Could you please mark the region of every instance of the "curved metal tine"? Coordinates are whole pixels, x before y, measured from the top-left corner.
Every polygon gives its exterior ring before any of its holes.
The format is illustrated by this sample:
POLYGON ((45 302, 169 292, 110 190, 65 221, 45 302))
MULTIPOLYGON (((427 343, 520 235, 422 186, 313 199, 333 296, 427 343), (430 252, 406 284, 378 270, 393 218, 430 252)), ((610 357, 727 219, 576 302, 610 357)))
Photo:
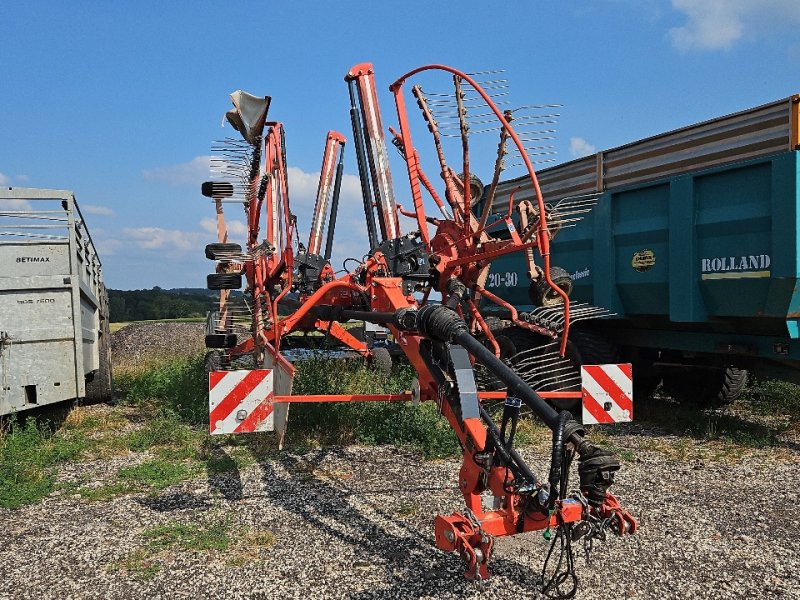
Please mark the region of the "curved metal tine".
POLYGON ((537 110, 545 108, 561 108, 565 105, 558 103, 554 104, 533 104, 523 105, 514 110, 530 110, 532 109, 537 110))
POLYGON ((544 114, 524 114, 520 116, 515 116, 514 119, 515 122, 526 122, 535 119, 551 118, 555 119, 563 116, 559 113, 548 113, 544 114))

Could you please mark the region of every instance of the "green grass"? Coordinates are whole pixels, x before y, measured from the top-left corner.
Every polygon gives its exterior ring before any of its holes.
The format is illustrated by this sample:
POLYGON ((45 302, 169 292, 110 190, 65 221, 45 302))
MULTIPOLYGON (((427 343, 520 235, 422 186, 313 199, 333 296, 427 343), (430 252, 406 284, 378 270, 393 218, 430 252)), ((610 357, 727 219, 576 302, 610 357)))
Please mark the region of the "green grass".
POLYGON ((34 420, 30 418, 21 423, 13 420, 0 431, 0 508, 15 508, 35 502, 51 493, 55 488, 55 469, 58 464, 78 457, 89 444, 83 436, 59 432, 52 434, 47 426, 38 426, 34 420))
POLYGON ((155 551, 170 549, 189 551, 227 550, 231 545, 232 541, 229 533, 230 523, 225 520, 219 520, 202 523, 191 523, 173 522, 147 529, 143 535, 149 549, 155 551))

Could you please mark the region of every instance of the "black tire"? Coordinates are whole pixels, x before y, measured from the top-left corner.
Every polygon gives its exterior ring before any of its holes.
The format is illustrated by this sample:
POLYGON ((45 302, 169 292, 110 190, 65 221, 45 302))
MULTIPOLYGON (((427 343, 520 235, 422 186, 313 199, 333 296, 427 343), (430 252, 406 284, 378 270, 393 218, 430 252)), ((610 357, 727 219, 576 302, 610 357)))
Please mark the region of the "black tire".
POLYGON ((213 350, 205 354, 204 359, 204 369, 207 374, 213 371, 223 370, 223 353, 217 350, 213 350))
POLYGON ((379 373, 386 375, 390 374, 392 370, 392 357, 390 351, 386 348, 381 346, 370 349, 371 355, 372 355, 370 365, 373 370, 379 373))
POLYGON ((238 342, 237 335, 233 334, 217 333, 219 334, 209 334, 205 336, 205 344, 206 348, 232 348, 236 346, 238 342))
POLYGON ((664 391, 676 400, 688 403, 693 402, 701 406, 718 407, 728 405, 732 403, 742 395, 747 383, 748 371, 734 367, 715 369, 691 369, 687 372, 681 372, 670 374, 664 377, 663 382, 664 391))
MULTIPOLYGON (((475 174, 471 173, 469 178, 470 192, 470 202, 471 208, 473 207, 482 200, 484 189, 484 185, 480 179, 475 174)), ((463 182, 464 178, 464 174, 463 172, 459 174, 459 177, 463 182)))
POLYGON ((113 400, 113 385, 111 355, 110 331, 107 317, 102 323, 98 339, 99 369, 93 373, 91 377, 86 383, 86 394, 84 403, 88 404, 103 403, 111 403, 113 400))
POLYGON ((577 357, 581 365, 586 364, 590 365, 601 364, 617 364, 620 360, 620 351, 617 345, 610 342, 603 336, 597 333, 590 331, 578 329, 570 329, 569 338, 577 350, 577 357))
MULTIPOLYGON (((534 305, 544 307, 556 306, 563 303, 561 296, 554 290, 550 287, 543 276, 530 284, 529 291, 529 296, 534 305)), ((555 285, 559 287, 568 297, 572 293, 573 282, 566 270, 560 267, 550 267, 550 273, 551 279, 555 285)))
POLYGON ((211 290, 236 289, 240 289, 242 286, 242 275, 237 273, 216 273, 207 275, 207 287, 211 290))
POLYGON ((241 246, 236 243, 212 243, 205 246, 205 256, 211 260, 218 260, 230 257, 230 255, 241 254, 242 250, 241 246))

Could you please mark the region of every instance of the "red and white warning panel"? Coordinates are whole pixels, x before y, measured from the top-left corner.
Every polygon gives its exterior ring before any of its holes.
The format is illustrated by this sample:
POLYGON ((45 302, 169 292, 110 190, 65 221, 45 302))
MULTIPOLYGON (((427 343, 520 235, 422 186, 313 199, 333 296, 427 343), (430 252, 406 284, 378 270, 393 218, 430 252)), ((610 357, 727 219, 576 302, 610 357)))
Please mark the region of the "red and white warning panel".
POLYGON ((633 396, 632 367, 630 363, 622 364, 587 365, 581 366, 582 388, 582 403, 583 407, 582 418, 583 424, 596 424, 626 422, 632 421, 633 415, 633 396))
POLYGON ((246 433, 270 431, 274 430, 273 405, 274 392, 273 383, 273 369, 257 369, 251 370, 214 371, 209 373, 209 400, 210 434, 246 433))

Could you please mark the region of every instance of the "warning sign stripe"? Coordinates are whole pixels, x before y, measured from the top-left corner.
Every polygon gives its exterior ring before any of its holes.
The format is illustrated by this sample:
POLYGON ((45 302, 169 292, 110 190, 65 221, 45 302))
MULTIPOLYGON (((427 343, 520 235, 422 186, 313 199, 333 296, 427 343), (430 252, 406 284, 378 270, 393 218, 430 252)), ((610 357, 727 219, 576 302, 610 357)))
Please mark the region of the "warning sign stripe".
POLYGON ((262 400, 234 430, 234 433, 251 433, 255 431, 258 426, 267 418, 272 410, 272 402, 274 398, 274 394, 270 392, 265 399, 262 400))
MULTIPOLYGON (((217 406, 213 408, 210 414, 210 422, 213 430, 213 425, 218 421, 223 421, 242 401, 246 397, 264 380, 265 376, 264 371, 254 370, 248 372, 243 379, 241 379, 229 393, 225 394, 223 399, 217 406)), ((230 379, 235 378, 234 372, 229 372, 226 378, 230 379)))
POLYGON ((621 369, 616 365, 585 365, 584 368, 587 373, 596 384, 598 388, 590 389, 590 385, 587 381, 585 386, 590 393, 597 395, 598 389, 605 392, 610 396, 610 400, 616 404, 621 410, 632 413, 633 407, 631 398, 621 389, 621 385, 630 386, 631 376, 621 369))
POLYGON ((602 405, 585 389, 583 391, 583 407, 593 416, 597 423, 614 423, 615 421, 613 417, 609 412, 605 411, 602 405))

